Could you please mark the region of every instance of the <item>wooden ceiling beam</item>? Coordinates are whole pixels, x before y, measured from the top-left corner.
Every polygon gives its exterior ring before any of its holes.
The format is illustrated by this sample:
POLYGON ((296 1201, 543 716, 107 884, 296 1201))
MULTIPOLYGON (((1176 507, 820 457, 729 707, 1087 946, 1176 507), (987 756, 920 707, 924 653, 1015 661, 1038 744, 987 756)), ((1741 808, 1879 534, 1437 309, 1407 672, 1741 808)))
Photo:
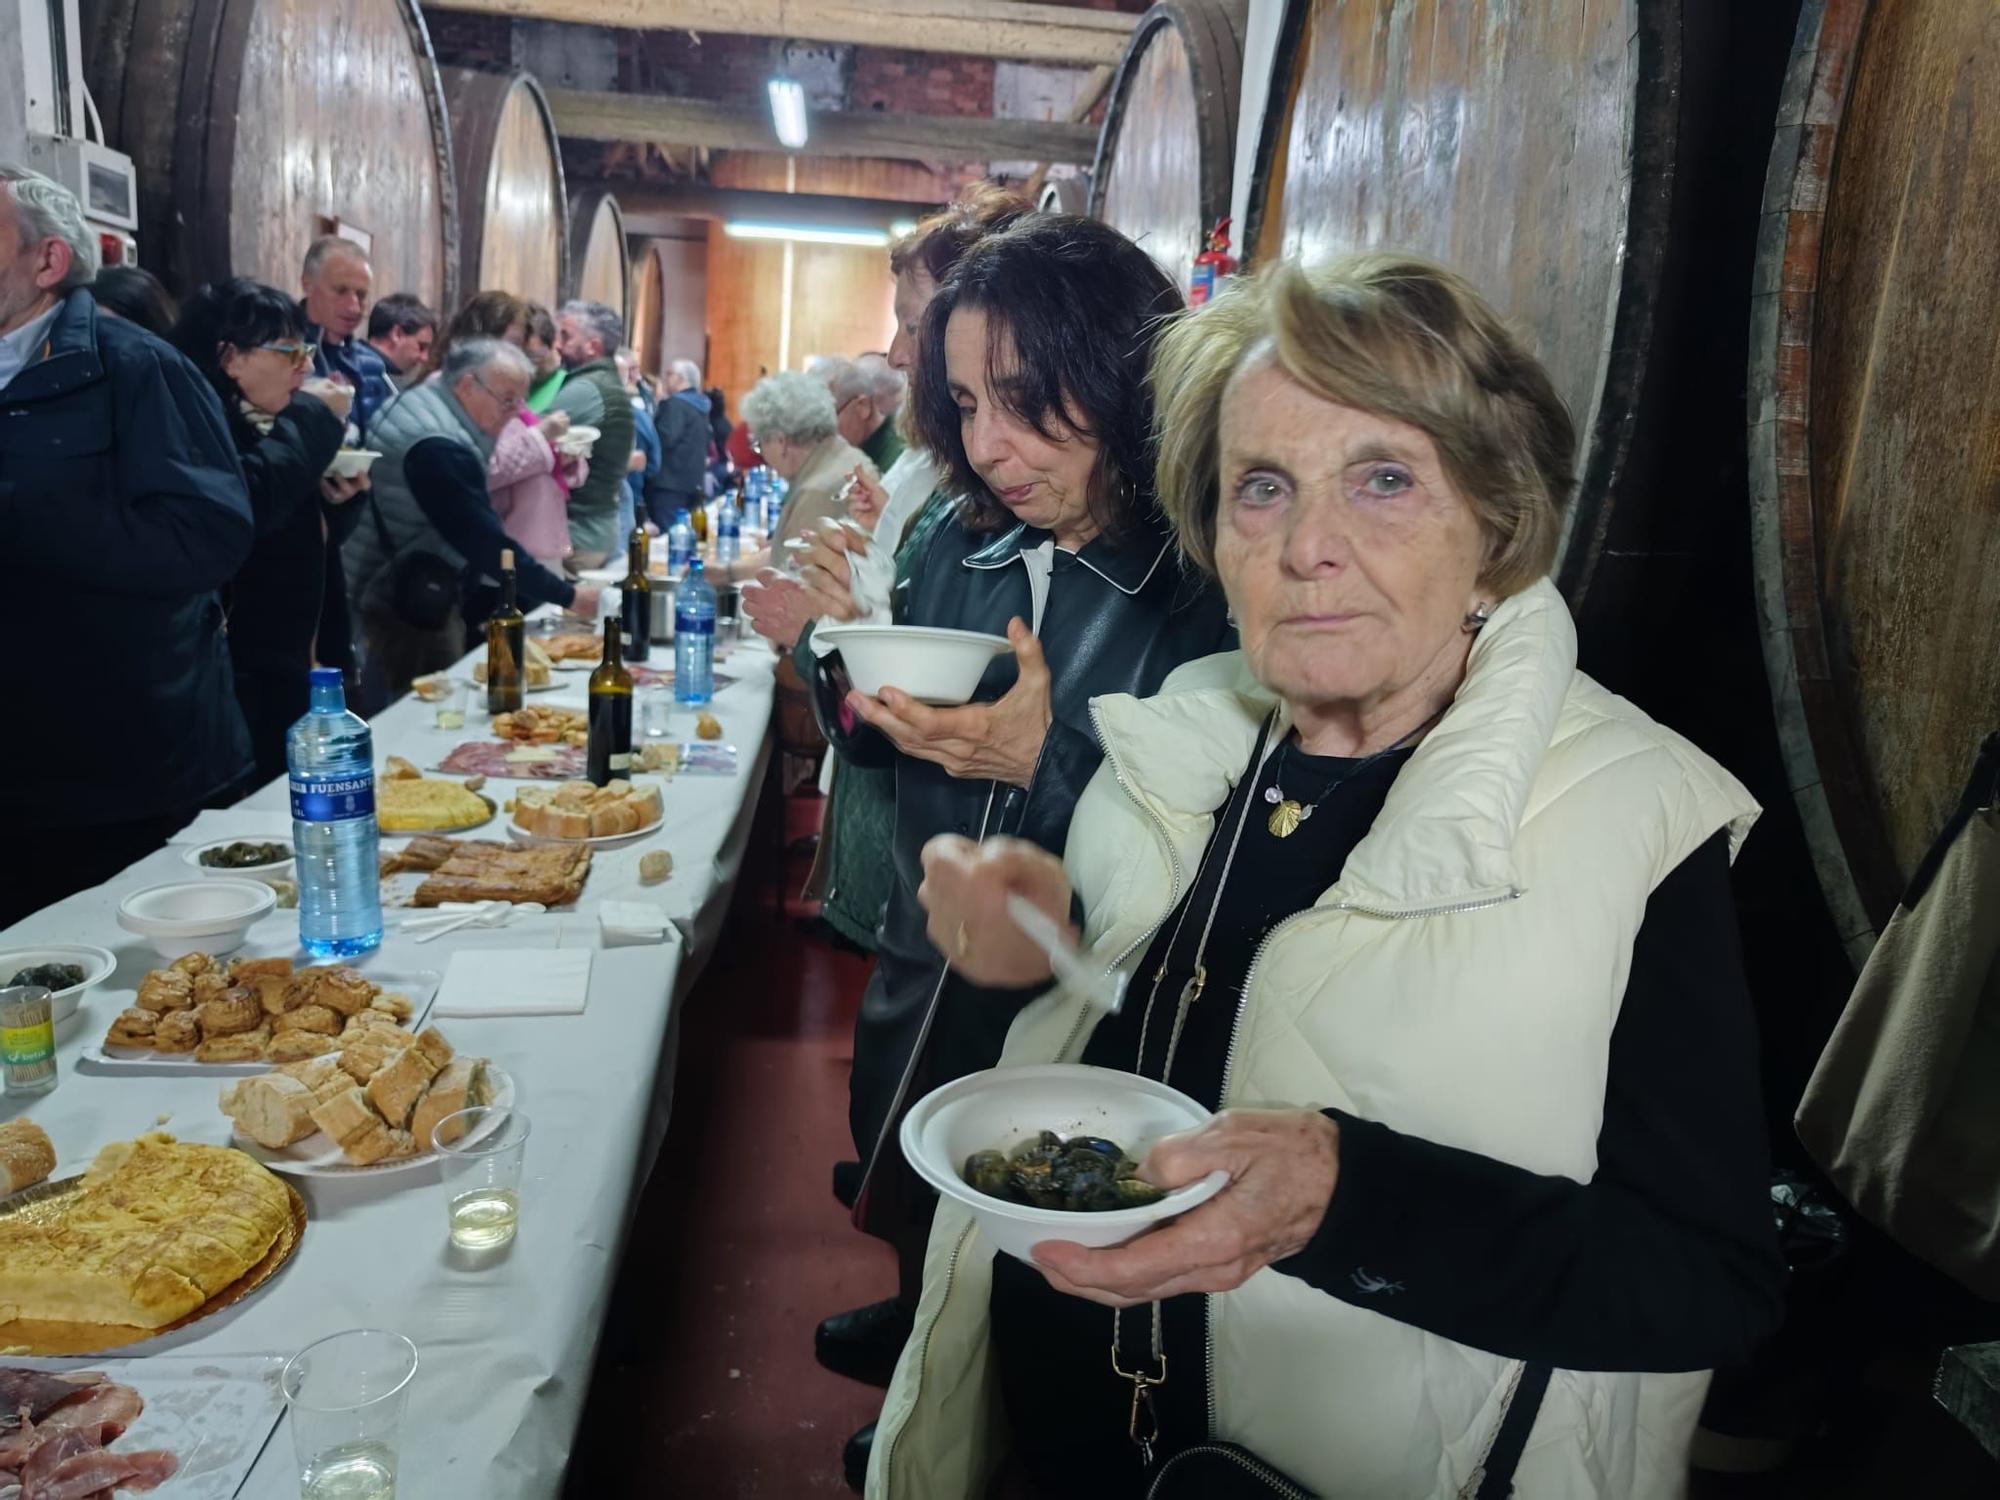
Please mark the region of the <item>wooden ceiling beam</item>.
POLYGON ((913 201, 688 185, 654 186, 615 180, 589 185, 602 187, 616 195, 630 234, 660 234, 675 220, 746 221, 791 224, 821 228, 868 228, 892 232, 895 223, 916 221, 939 205, 913 201))
POLYGON ((1114 65, 1122 56, 1137 16, 1013 0, 428 0, 427 8, 615 27, 753 35, 991 57, 1000 60, 1114 65))
MULTIPOLYGON (((900 159, 926 162, 1020 160, 1088 164, 1094 155, 1097 133, 1090 125, 963 116, 910 116, 871 112, 813 112, 803 155, 900 159)), ((548 89, 547 96, 558 134, 568 137, 715 149, 781 151, 767 111, 683 98, 548 89)))

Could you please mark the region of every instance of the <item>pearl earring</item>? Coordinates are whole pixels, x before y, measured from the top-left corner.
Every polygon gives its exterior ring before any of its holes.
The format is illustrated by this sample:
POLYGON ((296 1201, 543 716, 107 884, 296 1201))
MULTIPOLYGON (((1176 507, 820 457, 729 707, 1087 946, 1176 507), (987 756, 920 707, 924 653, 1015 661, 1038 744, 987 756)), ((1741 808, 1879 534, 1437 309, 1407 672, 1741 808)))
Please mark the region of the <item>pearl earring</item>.
POLYGON ((1481 603, 1476 605, 1470 613, 1465 616, 1462 622, 1462 630, 1467 634, 1477 633, 1490 620, 1490 609, 1488 605, 1481 603))

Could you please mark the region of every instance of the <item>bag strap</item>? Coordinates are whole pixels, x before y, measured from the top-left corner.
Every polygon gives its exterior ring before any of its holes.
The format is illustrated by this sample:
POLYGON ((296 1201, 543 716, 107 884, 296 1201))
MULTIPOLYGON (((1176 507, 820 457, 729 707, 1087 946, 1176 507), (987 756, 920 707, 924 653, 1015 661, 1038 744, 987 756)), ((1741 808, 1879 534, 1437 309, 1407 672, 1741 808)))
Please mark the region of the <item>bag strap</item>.
POLYGON ((1513 1478, 1550 1382, 1552 1367, 1545 1363, 1525 1364, 1483 1465, 1483 1476, 1474 1494, 1474 1500, 1506 1500, 1513 1492, 1513 1478))
POLYGON ((1957 806, 1935 838, 1913 875, 1899 903, 1901 907, 1914 909, 1928 889, 1942 865, 1946 854, 1975 814, 2000 800, 2000 730, 1983 739, 1972 773, 1957 806))

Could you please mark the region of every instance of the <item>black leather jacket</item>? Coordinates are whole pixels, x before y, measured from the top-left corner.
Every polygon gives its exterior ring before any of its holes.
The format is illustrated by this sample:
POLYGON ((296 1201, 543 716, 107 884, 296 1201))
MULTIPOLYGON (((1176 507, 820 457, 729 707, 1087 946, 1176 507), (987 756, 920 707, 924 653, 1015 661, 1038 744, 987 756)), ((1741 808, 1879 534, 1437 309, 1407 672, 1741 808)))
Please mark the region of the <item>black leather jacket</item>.
MULTIPOLYGON (((852 764, 895 768, 894 880, 879 938, 878 958, 857 1023, 850 1120, 864 1163, 888 1124, 897 1089, 942 978, 946 980, 917 1080, 903 1102, 912 1104, 925 1089, 993 1064, 1014 1015, 1029 996, 1021 992, 983 991, 946 970, 944 957, 927 941, 925 915, 917 899, 920 849, 936 833, 1013 834, 1061 855, 1076 801, 1098 767, 1102 755, 1089 714, 1089 699, 1109 693, 1151 694, 1176 666, 1235 645, 1219 587, 1181 564, 1163 521, 1118 545, 1100 536, 1074 555, 1057 550, 1039 634, 1052 677, 1052 723, 1029 787, 955 778, 935 764, 903 755, 880 733, 838 712, 845 679, 836 655, 817 663, 814 699, 828 741, 852 764)), ((955 518, 938 527, 895 612, 899 622, 1003 633, 1011 617, 1033 620, 1027 553, 1051 541, 1048 533, 1020 526, 998 535, 970 532, 955 518)), ((1015 684, 1016 666, 1012 653, 995 656, 973 700, 994 701, 1015 684)))

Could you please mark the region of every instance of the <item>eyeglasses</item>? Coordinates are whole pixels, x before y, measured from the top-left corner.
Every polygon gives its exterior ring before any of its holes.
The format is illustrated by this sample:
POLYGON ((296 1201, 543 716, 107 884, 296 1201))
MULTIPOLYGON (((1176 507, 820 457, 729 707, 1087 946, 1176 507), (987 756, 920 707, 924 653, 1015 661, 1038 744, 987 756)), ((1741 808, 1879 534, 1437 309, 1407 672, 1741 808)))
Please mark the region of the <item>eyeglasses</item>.
POLYGON ((319 346, 316 342, 291 341, 261 343, 256 347, 288 358, 296 367, 310 364, 316 356, 319 346))
POLYGON ((510 414, 520 411, 525 405, 525 398, 517 395, 506 395, 494 390, 479 374, 473 373, 472 380, 499 404, 504 411, 510 414))
POLYGON ((764 450, 762 440, 753 432, 748 438, 748 446, 753 453, 762 456, 764 450))

